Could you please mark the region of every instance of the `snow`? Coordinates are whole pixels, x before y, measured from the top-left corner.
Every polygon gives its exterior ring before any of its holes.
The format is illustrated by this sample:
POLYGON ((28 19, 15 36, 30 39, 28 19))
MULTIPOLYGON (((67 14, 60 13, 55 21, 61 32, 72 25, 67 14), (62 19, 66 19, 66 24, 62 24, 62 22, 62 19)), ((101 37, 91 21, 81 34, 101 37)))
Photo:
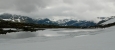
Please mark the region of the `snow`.
POLYGON ((115 30, 114 32, 115 27, 110 27, 112 28, 102 29, 48 29, 44 31, 38 31, 33 33, 25 32, 14 33, 10 33, 6 35, 0 35, 0 50, 115 50, 115 32, 114 34, 115 30), (12 36, 10 37, 7 36, 12 36), (28 36, 26 37, 23 36, 28 36), (5 36, 7 37, 4 37, 5 36), (14 38, 11 38, 12 37, 14 38))
POLYGON ((21 20, 19 19, 16 20, 19 22, 21 22, 21 20))
POLYGON ((6 21, 11 21, 11 19, 2 19, 6 21))
POLYGON ((3 28, 3 30, 17 30, 14 28, 3 28))
POLYGON ((105 22, 101 24, 106 24, 115 22, 115 18, 110 20, 109 20, 106 22, 105 22))

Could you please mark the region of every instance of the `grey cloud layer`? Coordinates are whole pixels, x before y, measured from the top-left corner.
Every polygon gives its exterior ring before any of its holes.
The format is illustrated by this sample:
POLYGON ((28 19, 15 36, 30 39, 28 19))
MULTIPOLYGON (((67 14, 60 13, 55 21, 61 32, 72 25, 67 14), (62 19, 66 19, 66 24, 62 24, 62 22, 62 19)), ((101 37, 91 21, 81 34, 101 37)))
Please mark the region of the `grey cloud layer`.
POLYGON ((9 12, 9 13, 13 13, 16 14, 14 13, 21 14, 31 16, 35 18, 43 17, 50 18, 48 17, 52 18, 53 16, 53 18, 56 17, 65 17, 63 18, 68 17, 73 17, 81 19, 92 19, 96 17, 103 16, 111 16, 115 15, 115 1, 113 0, 0 0, 0 13, 9 12))
POLYGON ((50 1, 51 3, 51 0, 46 1, 48 0, 0 0, 0 9, 5 10, 9 10, 10 8, 16 10, 16 11, 20 11, 28 13, 35 11, 40 8, 42 8, 48 5, 50 1))

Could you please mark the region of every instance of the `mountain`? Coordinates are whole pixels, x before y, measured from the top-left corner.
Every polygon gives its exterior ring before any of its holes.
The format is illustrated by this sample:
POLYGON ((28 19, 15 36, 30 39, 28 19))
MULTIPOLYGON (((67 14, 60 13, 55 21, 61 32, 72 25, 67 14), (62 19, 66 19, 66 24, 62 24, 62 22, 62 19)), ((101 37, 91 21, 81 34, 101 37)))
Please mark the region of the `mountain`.
MULTIPOLYGON (((112 17, 98 17, 98 19, 102 19, 96 24, 104 24, 104 23, 109 21, 112 20, 114 20, 115 18, 115 16, 110 16, 112 17)), ((115 22, 115 21, 111 21, 113 23, 114 22, 115 22)), ((108 24, 109 23, 107 23, 107 24, 108 24)))
POLYGON ((102 24, 106 24, 115 22, 115 16, 111 16, 111 18, 107 18, 110 20, 105 20, 107 21, 102 23, 102 24))
POLYGON ((113 17, 108 18, 110 17, 99 17, 97 18, 101 20, 100 21, 96 23, 95 21, 79 20, 75 19, 77 20, 73 19, 66 19, 54 21, 50 19, 46 18, 42 19, 41 18, 37 19, 34 19, 27 16, 16 15, 8 14, 10 13, 5 13, 0 15, 0 19, 8 21, 18 22, 31 23, 40 24, 53 25, 67 26, 85 26, 83 27, 87 26, 85 27, 90 26, 95 26, 103 23, 109 20, 113 19, 113 17))
POLYGON ((0 15, 0 19, 7 21, 20 22, 30 23, 34 23, 34 19, 31 18, 26 16, 17 15, 13 15, 8 13, 5 13, 0 15))

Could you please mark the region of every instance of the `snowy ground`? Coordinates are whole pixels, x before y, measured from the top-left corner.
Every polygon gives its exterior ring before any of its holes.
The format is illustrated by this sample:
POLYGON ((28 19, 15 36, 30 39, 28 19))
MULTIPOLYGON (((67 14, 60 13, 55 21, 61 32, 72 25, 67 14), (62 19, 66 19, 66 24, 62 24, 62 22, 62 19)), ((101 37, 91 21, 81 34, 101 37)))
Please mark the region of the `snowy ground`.
POLYGON ((102 29, 49 29, 42 31, 38 31, 34 33, 32 33, 26 32, 28 33, 22 32, 16 33, 12 33, 5 35, 0 35, 0 50, 115 50, 115 38, 114 40, 115 36, 115 27, 110 27, 112 28, 102 29))

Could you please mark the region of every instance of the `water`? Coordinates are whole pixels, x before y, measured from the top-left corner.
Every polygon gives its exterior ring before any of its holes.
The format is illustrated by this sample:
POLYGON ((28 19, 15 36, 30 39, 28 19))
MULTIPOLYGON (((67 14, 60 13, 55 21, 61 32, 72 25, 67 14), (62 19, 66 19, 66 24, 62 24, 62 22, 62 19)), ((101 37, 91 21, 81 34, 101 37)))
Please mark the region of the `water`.
POLYGON ((29 42, 27 43, 32 42, 30 43, 35 42, 43 42, 53 40, 57 40, 69 38, 80 37, 86 36, 100 34, 98 33, 102 31, 105 29, 47 29, 43 31, 31 32, 19 32, 9 33, 5 35, 0 35, 0 43, 25 43, 29 42))
POLYGON ((37 50, 115 50, 115 42, 114 37, 115 39, 115 33, 114 35, 115 31, 114 32, 115 28, 115 27, 109 27, 111 28, 101 29, 47 29, 43 31, 31 32, 23 32, 11 33, 4 35, 0 35, 0 50, 15 50, 13 49, 22 50, 34 50, 32 49, 37 50))

